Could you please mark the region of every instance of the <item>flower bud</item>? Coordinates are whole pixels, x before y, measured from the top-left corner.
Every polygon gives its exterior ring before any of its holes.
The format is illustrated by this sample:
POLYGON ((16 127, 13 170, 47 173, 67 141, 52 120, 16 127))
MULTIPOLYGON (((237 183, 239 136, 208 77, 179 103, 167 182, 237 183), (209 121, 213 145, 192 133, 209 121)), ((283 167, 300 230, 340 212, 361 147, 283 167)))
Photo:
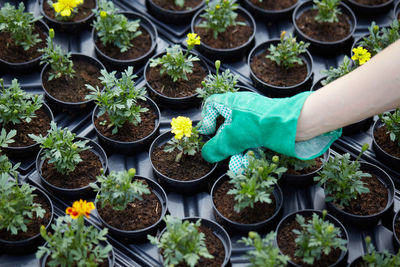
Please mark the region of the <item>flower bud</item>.
POLYGON ((262 167, 258 167, 258 172, 260 172, 260 173, 264 171, 264 168, 262 167))
POLYGON ((365 242, 368 244, 371 243, 371 237, 370 236, 366 236, 365 238, 365 242))
POLYGON ((327 210, 323 210, 322 213, 322 218, 325 218, 327 214, 327 210))
POLYGON ((374 25, 373 28, 373 32, 378 32, 379 30, 379 26, 378 25, 374 25))
POLYGON ((270 165, 272 169, 274 169, 278 166, 274 163, 271 163, 270 165))
POLYGON ((368 143, 364 143, 362 146, 362 152, 365 152, 367 149, 368 151, 369 145, 368 143))
POLYGON ((215 66, 217 70, 220 68, 221 61, 220 60, 216 60, 215 62, 215 66))
POLYGON ((285 37, 286 33, 286 31, 282 31, 280 37, 282 39, 285 37))
POLYGON ((14 114, 17 114, 18 112, 17 108, 16 110, 15 108, 13 111, 14 114))
POLYGON ((101 18, 105 18, 107 16, 107 12, 105 11, 100 11, 100 16, 101 18))
POLYGON ((277 163, 279 162, 279 156, 275 155, 272 157, 272 162, 277 163))
POLYGON ((49 31, 49 35, 51 39, 53 39, 55 35, 54 29, 52 28, 50 28, 49 31))
POLYGON ((255 156, 253 155, 255 155, 253 151, 248 151, 247 154, 248 156, 253 157, 255 156))
POLYGON ((130 168, 128 171, 128 173, 130 177, 134 177, 136 174, 136 169, 134 168, 130 168))
POLYGON ((104 173, 104 169, 102 167, 100 170, 100 174, 103 175, 104 173))
POLYGON ((71 147, 74 151, 75 150, 79 147, 75 144, 72 144, 71 147))
POLYGON ((256 238, 257 234, 256 232, 252 231, 251 230, 248 234, 248 236, 252 239, 256 238))
POLYGON ((334 229, 334 227, 331 223, 327 228, 327 232, 330 233, 332 233, 334 229))

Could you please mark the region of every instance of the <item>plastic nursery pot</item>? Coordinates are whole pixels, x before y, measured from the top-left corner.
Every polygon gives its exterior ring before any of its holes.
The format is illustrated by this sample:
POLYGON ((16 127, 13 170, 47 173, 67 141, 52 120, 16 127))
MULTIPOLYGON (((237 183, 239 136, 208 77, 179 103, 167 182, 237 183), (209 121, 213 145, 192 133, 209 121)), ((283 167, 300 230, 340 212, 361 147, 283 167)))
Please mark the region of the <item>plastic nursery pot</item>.
MULTIPOLYGON (((3 148, 6 154, 10 157, 26 158, 36 154, 39 150, 39 145, 38 143, 34 143, 34 144, 27 146, 13 147, 11 143, 8 147, 3 148)), ((43 103, 42 108, 46 113, 49 117, 51 121, 54 121, 54 117, 52 112, 50 108, 49 108, 47 104, 43 103)))
MULTIPOLYGON (((173 97, 167 96, 161 93, 150 85, 150 82, 148 77, 148 73, 150 70, 150 59, 145 66, 144 71, 144 75, 146 86, 149 90, 149 94, 151 98, 159 104, 167 107, 173 109, 183 109, 192 108, 200 105, 201 100, 198 96, 197 92, 192 95, 183 97, 173 97)), ((208 67, 204 59, 192 50, 190 53, 195 56, 197 56, 200 60, 199 62, 207 74, 207 76, 210 72, 208 67)), ((152 57, 152 59, 158 58, 163 56, 167 52, 165 51, 160 53, 159 53, 152 57)), ((183 53, 186 53, 186 50, 183 49, 183 53)), ((162 75, 167 75, 166 73, 162 75)))
POLYGON ((110 56, 105 53, 98 47, 96 43, 97 39, 97 35, 93 27, 92 34, 92 39, 94 44, 95 52, 97 56, 108 68, 112 69, 116 69, 121 71, 125 69, 129 66, 132 66, 136 69, 145 64, 148 60, 154 53, 157 46, 157 41, 158 35, 157 30, 153 23, 149 19, 142 15, 138 13, 134 12, 121 12, 118 14, 123 14, 130 20, 135 20, 140 19, 140 25, 150 36, 151 40, 151 44, 150 48, 147 52, 140 56, 136 58, 126 59, 117 59, 110 56))
POLYGON ((204 6, 205 1, 203 0, 195 7, 186 10, 178 11, 168 9, 161 7, 155 3, 154 2, 153 0, 146 0, 146 5, 148 12, 152 15, 157 19, 163 22, 170 24, 188 24, 191 20, 194 15, 198 10, 204 6))
MULTIPOLYGON (((74 200, 86 197, 93 195, 93 192, 89 184, 83 187, 79 188, 62 188, 54 185, 48 182, 42 175, 42 167, 45 161, 41 157, 43 150, 42 148, 38 154, 36 160, 36 169, 40 178, 42 185, 56 196, 65 199, 70 200, 74 200)), ((76 137, 75 139, 76 141, 83 140, 88 140, 90 141, 86 144, 91 147, 90 151, 97 155, 102 165, 105 174, 107 172, 108 164, 108 160, 106 154, 100 145, 93 141, 87 138, 81 137, 76 137)))
MULTIPOLYGON (((15 72, 20 73, 29 73, 34 71, 40 68, 40 61, 42 57, 42 55, 40 55, 40 56, 25 62, 10 62, 0 58, 0 72, 14 74, 15 72)), ((49 28, 46 23, 45 24, 42 20, 38 20, 35 25, 36 26, 41 30, 46 37, 47 38, 49 30, 49 28)), ((43 42, 46 43, 46 39, 43 40, 43 42)))
MULTIPOLYGON (((277 235, 275 239, 275 243, 279 249, 281 249, 278 242, 279 234, 283 227, 287 224, 291 222, 296 220, 296 215, 298 214, 304 217, 311 217, 315 213, 321 217, 322 216, 322 212, 318 210, 308 209, 296 211, 285 216, 279 223, 275 231, 277 235)), ((348 233, 345 228, 340 221, 328 213, 324 219, 334 224, 335 227, 340 228, 341 233, 339 237, 348 241, 349 241, 348 233)), ((348 242, 346 246, 347 250, 341 252, 339 259, 334 263, 326 267, 345 266, 347 261, 348 255, 348 242)), ((302 265, 299 265, 290 260, 289 259, 288 264, 289 267, 299 267, 302 265)))
MULTIPOLYGON (((188 195, 199 192, 206 188, 208 181, 211 179, 214 172, 217 167, 217 163, 214 163, 211 169, 208 173, 201 177, 193 180, 186 181, 174 179, 167 176, 162 173, 158 170, 156 168, 153 162, 152 157, 153 151, 158 147, 160 147, 172 139, 174 135, 170 131, 162 134, 155 139, 151 145, 149 152, 149 157, 153 172, 156 176, 161 186, 165 189, 183 194, 188 195)), ((205 135, 204 139, 208 139, 205 135)))
POLYGON ((159 134, 160 122, 160 111, 158 107, 154 101, 147 97, 146 98, 146 103, 150 105, 151 109, 155 112, 157 117, 155 122, 155 126, 152 132, 147 136, 139 140, 129 142, 123 141, 115 140, 102 134, 95 126, 95 121, 99 112, 99 108, 100 107, 96 106, 92 114, 92 123, 99 139, 101 145, 107 153, 115 153, 127 155, 132 155, 142 151, 148 149, 155 137, 159 134))
MULTIPOLYGON (((252 35, 249 38, 245 43, 237 47, 224 49, 214 48, 208 45, 203 42, 196 48, 199 51, 205 56, 212 59, 218 59, 224 62, 229 62, 238 61, 242 59, 247 53, 254 44, 255 42, 256 24, 253 18, 248 11, 240 7, 235 11, 239 14, 245 18, 248 24, 252 27, 253 31, 252 35)), ((200 15, 204 12, 205 8, 202 8, 195 14, 192 20, 191 25, 191 32, 195 32, 195 27, 200 23, 201 19, 200 15)))
POLYGON ((370 5, 362 4, 358 2, 355 0, 345 0, 346 4, 358 15, 365 16, 377 15, 388 12, 393 6, 394 0, 389 0, 383 3, 376 5, 370 5))
POLYGON ((299 1, 297 0, 296 1, 292 6, 282 9, 278 10, 271 10, 265 9, 255 4, 250 0, 244 0, 243 2, 243 6, 255 17, 253 18, 261 19, 269 21, 273 21, 285 19, 290 18, 291 15, 293 11, 296 7, 299 1))
MULTIPOLYGON (((87 100, 79 102, 66 102, 56 98, 49 93, 43 82, 45 73, 51 69, 50 64, 47 63, 43 69, 40 76, 41 80, 41 84, 43 89, 45 93, 46 100, 47 100, 50 106, 58 110, 65 112, 65 111, 73 114, 78 113, 83 111, 87 111, 93 108, 94 104, 92 100, 87 100)), ((105 68, 103 64, 95 58, 83 54, 71 53, 71 61, 84 61, 96 67, 100 70, 105 68)))
MULTIPOLYGON (((45 243, 38 230, 37 234, 27 239, 15 241, 11 241, 0 239, 0 247, 2 252, 13 254, 17 254, 28 253, 32 252, 36 250, 38 246, 45 243)), ((36 187, 34 193, 35 194, 40 197, 46 201, 49 207, 51 214, 49 221, 46 226, 46 230, 48 230, 53 220, 54 215, 54 209, 53 204, 51 200, 44 191, 36 187)))
MULTIPOLYGON (((344 127, 343 126, 343 130, 342 135, 347 136, 359 133, 368 130, 373 122, 373 117, 370 117, 365 119, 357 122, 344 127)), ((323 77, 320 79, 312 86, 311 91, 316 91, 323 87, 321 83, 326 77, 323 77)))
POLYGON ((322 165, 317 169, 309 173, 300 175, 289 174, 287 173, 283 173, 281 178, 279 180, 279 184, 287 186, 296 187, 302 188, 305 187, 315 184, 314 179, 315 176, 317 176, 317 173, 322 169, 323 165, 329 158, 330 153, 330 149, 328 149, 322 156, 322 165))
POLYGON ((339 7, 342 13, 348 17, 348 22, 350 25, 350 31, 348 35, 344 38, 340 40, 329 42, 325 41, 321 41, 310 37, 303 33, 297 24, 296 20, 305 12, 313 8, 313 1, 309 0, 299 4, 294 11, 292 17, 292 21, 294 26, 295 32, 299 39, 310 43, 310 51, 328 56, 341 52, 347 47, 351 45, 356 27, 356 18, 352 10, 348 6, 343 3, 339 3, 339 7))
POLYGON ((362 216, 349 213, 341 209, 331 202, 326 202, 329 211, 337 218, 343 223, 356 226, 362 229, 373 227, 382 219, 392 215, 393 213, 395 188, 392 180, 388 174, 380 168, 375 165, 365 162, 361 162, 361 169, 365 172, 372 173, 376 175, 380 182, 384 184, 387 189, 388 193, 388 200, 385 208, 379 212, 375 214, 362 216))
MULTIPOLYGON (((44 5, 48 6, 47 0, 40 0, 40 11, 46 21, 50 27, 55 29, 56 31, 60 31, 70 33, 74 33, 79 32, 85 29, 89 28, 91 22, 95 14, 91 10, 94 8, 86 7, 86 12, 91 11, 87 16, 76 21, 59 20, 54 17, 49 16, 45 11, 46 7, 45 9, 44 5)), ((95 5, 94 9, 98 9, 97 0, 86 0, 83 2, 89 2, 89 4, 95 5)), ((55 12, 53 8, 49 5, 51 12, 55 12)), ((78 8, 78 13, 82 13, 81 8, 78 8)))
POLYGON ((260 44, 253 48, 249 55, 247 62, 250 69, 250 76, 253 82, 255 87, 260 90, 263 94, 269 97, 287 97, 292 96, 304 91, 308 91, 311 87, 313 80, 314 75, 312 70, 313 68, 313 60, 311 54, 307 51, 300 56, 305 63, 307 67, 307 75, 305 79, 301 82, 297 84, 290 86, 285 87, 281 86, 277 86, 272 84, 267 83, 264 81, 254 73, 251 67, 252 62, 254 57, 262 53, 268 49, 271 44, 276 45, 281 41, 278 39, 274 39, 260 44))
POLYGON ((397 2, 397 3, 394 9, 394 18, 398 18, 396 19, 400 20, 400 2, 397 2))
MULTIPOLYGON (((135 243, 140 242, 147 241, 147 234, 153 235, 156 233, 159 226, 161 222, 167 211, 167 206, 168 201, 167 196, 165 192, 159 184, 148 178, 136 175, 135 179, 145 180, 151 189, 151 190, 157 197, 161 205, 161 215, 157 222, 152 225, 145 228, 132 231, 122 230, 112 226, 105 221, 99 213, 99 218, 103 226, 109 229, 109 233, 114 237, 124 242, 131 243, 135 243)), ((96 200, 96 209, 100 205, 96 200)))
POLYGON ((398 211, 397 211, 393 219, 392 224, 392 229, 391 229, 393 233, 393 243, 396 250, 400 248, 400 223, 399 219, 400 214, 400 210, 398 211), (399 236, 396 234, 399 233, 399 236), (397 225, 399 226, 396 226, 397 225))
MULTIPOLYGON (((213 234, 221 241, 224 247, 224 252, 225 254, 223 264, 222 262, 221 267, 230 266, 230 259, 232 251, 232 245, 231 240, 227 232, 217 223, 213 221, 206 219, 198 217, 187 217, 182 219, 182 220, 191 222, 195 223, 199 219, 201 219, 201 226, 203 226, 212 229, 213 234)), ((166 228, 164 228, 159 235, 159 238, 161 238, 163 234, 166 230, 166 228)), ((159 256, 162 263, 163 259, 159 249, 159 256)))
POLYGON ((372 137, 373 135, 373 140, 372 147, 375 153, 376 157, 379 161, 392 168, 399 171, 400 169, 400 158, 392 155, 387 152, 384 150, 382 148, 377 142, 374 134, 378 128, 382 127, 385 124, 380 120, 378 119, 375 123, 373 127, 373 132, 372 137))
POLYGON ((224 227, 230 234, 237 235, 247 235, 249 231, 253 231, 265 233, 270 231, 274 229, 281 218, 282 214, 283 200, 283 194, 281 189, 278 184, 275 185, 273 193, 276 203, 276 207, 273 215, 265 220, 255 223, 249 224, 245 224, 234 221, 226 217, 219 211, 215 205, 215 201, 214 196, 216 190, 220 187, 222 183, 228 180, 229 178, 225 173, 216 181, 212 187, 211 191, 212 203, 214 214, 217 222, 224 226, 224 227))

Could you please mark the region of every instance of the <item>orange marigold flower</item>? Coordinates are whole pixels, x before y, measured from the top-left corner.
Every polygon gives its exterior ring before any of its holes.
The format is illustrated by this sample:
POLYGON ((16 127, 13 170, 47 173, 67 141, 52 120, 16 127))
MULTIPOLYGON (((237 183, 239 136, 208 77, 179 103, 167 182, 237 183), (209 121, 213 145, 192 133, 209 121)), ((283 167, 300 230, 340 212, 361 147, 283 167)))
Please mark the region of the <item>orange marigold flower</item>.
POLYGON ((91 212, 91 211, 95 209, 93 202, 87 202, 86 200, 82 200, 76 201, 74 202, 72 206, 73 207, 68 207, 66 210, 66 214, 70 215, 73 219, 77 219, 79 216, 83 216, 84 214, 88 219, 91 212))

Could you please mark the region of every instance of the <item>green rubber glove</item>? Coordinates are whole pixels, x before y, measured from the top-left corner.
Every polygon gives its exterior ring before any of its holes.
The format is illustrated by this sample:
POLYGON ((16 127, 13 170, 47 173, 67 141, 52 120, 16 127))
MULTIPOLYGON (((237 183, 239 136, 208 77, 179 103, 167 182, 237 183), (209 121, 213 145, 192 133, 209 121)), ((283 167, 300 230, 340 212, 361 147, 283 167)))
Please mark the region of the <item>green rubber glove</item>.
POLYGON ((310 140, 301 142, 295 142, 297 123, 302 107, 306 99, 312 92, 304 92, 289 98, 268 98, 252 92, 239 92, 235 93, 216 94, 209 97, 204 104, 202 112, 202 119, 200 122, 199 132, 203 134, 208 135, 215 133, 216 123, 216 118, 221 114, 225 119, 224 124, 220 127, 216 135, 205 144, 202 149, 202 155, 206 161, 214 163, 233 155, 240 161, 240 154, 246 150, 252 148, 264 147, 285 155, 305 160, 311 159, 319 156, 325 152, 335 140, 340 137, 342 130, 340 129, 318 136, 310 140))

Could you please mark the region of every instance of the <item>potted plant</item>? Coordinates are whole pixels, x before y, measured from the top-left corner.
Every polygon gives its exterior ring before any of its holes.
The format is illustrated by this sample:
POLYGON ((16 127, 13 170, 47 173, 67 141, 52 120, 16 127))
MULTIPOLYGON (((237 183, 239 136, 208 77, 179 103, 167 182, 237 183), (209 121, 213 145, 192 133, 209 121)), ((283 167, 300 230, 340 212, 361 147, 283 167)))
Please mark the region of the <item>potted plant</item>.
POLYGON ((149 13, 153 15, 156 19, 169 24, 186 24, 190 22, 193 16, 198 10, 204 6, 205 2, 204 0, 196 0, 192 1, 188 0, 169 0, 165 1, 157 0, 146 0, 146 6, 149 13))
POLYGON ((73 203, 72 207, 66 207, 66 215, 58 217, 52 227, 52 232, 47 232, 43 225, 40 230, 40 235, 48 242, 43 246, 39 247, 36 256, 40 261, 40 266, 76 266, 80 267, 91 266, 98 266, 103 263, 110 267, 114 265, 114 255, 112 246, 106 242, 106 235, 109 229, 105 228, 100 231, 93 226, 86 226, 84 222, 84 216, 89 218, 90 214, 95 207, 93 203, 81 199, 73 203))
POLYGON ((16 134, 16 130, 12 130, 7 133, 4 127, 1 131, 0 136, 0 174, 4 174, 3 173, 11 175, 13 177, 17 177, 19 174, 17 170, 20 164, 21 163, 18 163, 13 166, 9 159, 2 150, 8 147, 8 145, 14 142, 13 138, 16 134))
POLYGON ((348 243, 348 235, 346 230, 340 222, 332 216, 328 214, 326 210, 322 211, 312 210, 301 210, 303 211, 294 212, 286 216, 279 224, 276 230, 277 234, 276 238, 276 242, 281 252, 290 257, 289 266, 341 266, 345 264, 347 259, 348 243))
POLYGON ((150 161, 153 171, 159 180, 160 184, 172 190, 185 194, 191 194, 200 191, 207 182, 216 168, 217 164, 211 164, 205 161, 201 155, 201 151, 205 138, 199 134, 197 126, 192 127, 192 122, 188 117, 178 116, 177 118, 173 118, 171 122, 172 130, 161 135, 156 138, 151 145, 149 153, 150 161))
POLYGON ((33 135, 29 135, 34 141, 40 144, 41 149, 38 154, 36 160, 36 167, 41 181, 44 186, 51 191, 61 197, 69 199, 84 196, 90 192, 90 188, 89 184, 96 181, 96 177, 100 174, 102 168, 105 173, 108 167, 106 154, 99 145, 93 141, 82 137, 78 137, 67 129, 57 128, 56 122, 52 122, 51 127, 46 137, 33 135))
POLYGON ((102 223, 105 227, 109 229, 110 234, 121 240, 131 243, 145 240, 148 234, 154 234, 167 211, 167 197, 164 191, 158 184, 147 178, 136 175, 136 170, 132 168, 127 171, 116 172, 111 171, 109 175, 102 174, 97 177, 97 183, 91 183, 91 186, 97 194, 95 204, 102 223))
POLYGON ((244 7, 255 17, 253 18, 261 19, 269 21, 273 21, 286 19, 290 17, 293 11, 296 7, 298 3, 298 0, 279 1, 269 0, 244 0, 243 3, 244 7))
POLYGON ((192 107, 200 102, 197 97, 196 89, 201 86, 201 83, 208 73, 208 68, 204 61, 191 51, 195 46, 200 44, 200 37, 196 34, 188 33, 186 42, 188 46, 186 51, 182 49, 180 45, 176 45, 166 48, 166 51, 158 54, 148 61, 145 67, 144 73, 146 82, 146 86, 150 89, 151 96, 159 103, 174 109, 192 107))
POLYGON ((310 45, 302 41, 297 42, 295 37, 291 34, 287 35, 283 30, 280 36, 280 40, 272 40, 262 43, 254 48, 250 53, 248 59, 248 64, 250 67, 250 76, 255 86, 265 94, 272 97, 285 97, 292 96, 300 92, 308 90, 311 87, 313 79, 312 65, 313 61, 311 56, 306 48, 310 45))
POLYGON ((31 133, 36 134, 45 134, 50 127, 50 122, 55 119, 50 109, 43 101, 43 95, 33 95, 21 89, 17 79, 13 79, 11 85, 7 88, 5 88, 3 79, 0 79, 1 88, 0 89, 0 124, 2 128, 8 131, 15 129, 16 133, 13 144, 5 148, 4 151, 8 155, 23 158, 36 154, 40 146, 34 142, 27 135, 31 133))
POLYGON ((9 72, 9 73, 25 71, 31 71, 39 67, 39 62, 42 55, 37 49, 46 47, 45 40, 47 35, 48 29, 47 25, 40 20, 41 17, 35 17, 32 13, 24 12, 25 8, 24 3, 20 2, 18 8, 6 2, 0 10, 0 64, 2 72, 9 72))
MULTIPOLYGON (((13 180, 7 172, 1 172, 0 177, 0 245, 3 251, 10 253, 24 253, 32 251, 43 241, 40 236, 40 224, 47 228, 50 226, 53 218, 53 204, 47 195, 40 189, 33 187, 26 183, 18 184, 18 174, 14 170, 10 170, 14 175, 13 180)), ((2 131, 0 143, 5 140, 2 138, 5 131, 2 131)), ((0 160, 0 167, 4 163, 1 155, 0 160)))
POLYGON ((250 262, 250 267, 263 267, 267 266, 282 267, 286 267, 288 262, 291 259, 286 255, 281 254, 279 249, 274 244, 276 233, 272 231, 263 238, 261 238, 259 234, 252 231, 248 233, 248 237, 243 237, 237 242, 243 243, 247 246, 251 246, 254 247, 254 250, 250 250, 245 254, 247 254, 247 258, 250 262))
POLYGON ((351 224, 356 225, 361 228, 371 227, 377 224, 380 219, 386 214, 390 214, 393 210, 394 196, 394 186, 390 177, 382 170, 376 166, 365 162, 359 163, 360 156, 368 149, 368 144, 364 144, 360 153, 355 160, 350 160, 350 154, 338 155, 328 160, 324 165, 322 169, 314 179, 318 181, 319 185, 324 185, 325 200, 329 210, 338 218, 342 221, 351 224))
POLYGON ((92 19, 94 15, 93 11, 97 8, 97 0, 39 0, 41 13, 49 25, 56 30, 71 33, 81 31, 89 26, 92 19))
POLYGON ((93 25, 92 37, 94 44, 96 54, 104 64, 111 68, 121 70, 126 69, 129 65, 138 68, 146 63, 155 50, 157 45, 157 30, 151 21, 141 14, 134 12, 120 12, 114 5, 112 1, 100 0, 99 5, 99 9, 95 11, 95 18, 93 25))
POLYGON ((129 67, 121 74, 121 78, 116 78, 116 71, 108 73, 105 69, 101 70, 101 75, 100 79, 104 87, 103 91, 90 85, 87 86, 91 93, 86 96, 87 100, 93 101, 97 104, 92 115, 92 122, 95 127, 96 132, 100 142, 107 152, 127 154, 131 155, 149 147, 155 136, 159 133, 160 119, 160 112, 156 104, 150 98, 146 97, 146 89, 135 87, 134 79, 138 76, 133 74, 133 68, 129 67))
POLYGON ((213 186, 211 192, 214 213, 216 220, 226 227, 229 232, 237 234, 246 234, 250 231, 269 231, 278 223, 283 203, 283 197, 281 189, 277 183, 278 179, 287 169, 279 166, 279 156, 274 156, 270 162, 262 150, 258 150, 259 157, 257 158, 252 150, 247 153, 247 158, 250 164, 245 169, 235 173, 229 170, 227 174, 218 179, 213 186))
POLYGON ((393 6, 394 0, 346 0, 345 2, 347 3, 352 10, 354 10, 357 15, 364 16, 375 16, 388 12, 391 8, 392 10, 393 6))
POLYGON ((181 219, 167 215, 164 219, 167 227, 160 233, 159 238, 148 235, 148 239, 153 245, 157 245, 164 266, 168 266, 182 264, 193 267, 196 266, 221 266, 223 267, 228 265, 231 252, 231 242, 228 235, 223 228, 214 222, 209 220, 192 217, 181 219))
POLYGON ((50 29, 46 48, 41 50, 44 53, 42 59, 41 64, 46 64, 42 70, 40 77, 42 85, 45 95, 51 106, 56 109, 73 113, 81 112, 89 109, 94 104, 89 100, 84 99, 90 90, 84 85, 89 84, 93 86, 101 86, 100 75, 100 70, 106 68, 97 59, 81 54, 73 54, 63 51, 59 45, 54 45, 53 41, 55 34, 53 29, 50 29))
POLYGON ((396 109, 396 110, 389 112, 384 113, 379 115, 379 119, 375 123, 373 127, 373 149, 378 160, 395 169, 400 170, 399 166, 400 158, 400 133, 399 129, 400 123, 400 109, 396 109))
POLYGON ((191 24, 191 31, 196 33, 201 37, 202 41, 198 49, 203 54, 208 57, 228 61, 237 61, 243 58, 254 43, 256 28, 255 22, 251 15, 244 9, 239 7, 235 0, 219 0, 211 2, 206 0, 206 7, 198 11, 193 18, 191 24))
POLYGON ((315 52, 324 54, 328 56, 341 51, 345 46, 350 45, 356 26, 356 17, 349 7, 348 7, 339 0, 309 0, 298 5, 293 14, 292 18, 296 35, 302 40, 310 42, 310 49, 315 52))

